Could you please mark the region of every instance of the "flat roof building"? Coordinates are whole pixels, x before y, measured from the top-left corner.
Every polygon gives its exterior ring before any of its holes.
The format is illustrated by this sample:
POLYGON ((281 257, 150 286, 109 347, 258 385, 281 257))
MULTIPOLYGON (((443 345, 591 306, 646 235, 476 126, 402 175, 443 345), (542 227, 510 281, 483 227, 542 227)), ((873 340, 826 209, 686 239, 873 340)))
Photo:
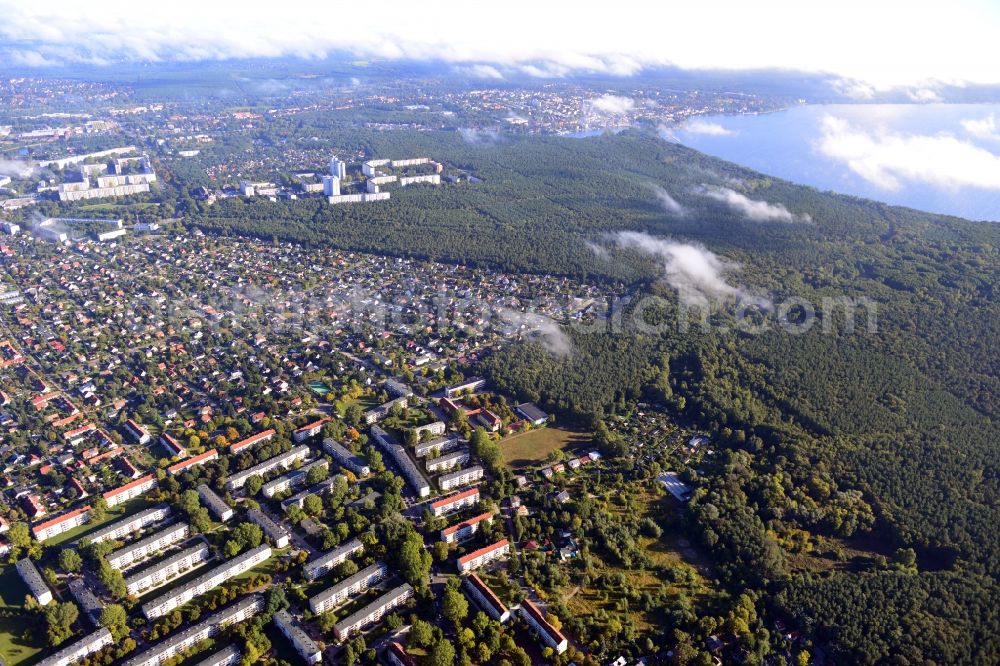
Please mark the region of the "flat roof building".
POLYGON ((323 613, 336 608, 352 597, 368 589, 383 580, 388 574, 388 568, 384 562, 379 561, 352 575, 340 582, 309 599, 310 610, 315 614, 323 613))
POLYGON ((196 664, 196 666, 234 666, 241 662, 241 651, 235 646, 231 645, 214 653, 196 664))
POLYGON ((263 476, 268 472, 280 467, 288 468, 297 461, 305 459, 309 454, 309 446, 301 445, 281 454, 275 456, 241 472, 231 475, 226 483, 227 489, 231 490, 242 488, 250 477, 256 475, 263 476))
POLYGON ((108 646, 113 644, 113 638, 109 629, 105 628, 101 628, 67 646, 45 659, 36 663, 36 666, 70 666, 103 649, 108 646))
POLYGON ((351 471, 360 478, 367 477, 371 471, 365 459, 353 453, 345 447, 332 438, 326 438, 323 442, 323 447, 326 452, 330 454, 339 465, 351 471))
POLYGON ((160 666, 166 661, 205 640, 218 634, 221 629, 232 624, 246 621, 264 610, 264 597, 260 594, 252 594, 213 614, 204 620, 170 636, 146 651, 123 662, 120 666, 160 666))
POLYGON ((71 594, 80 606, 82 610, 94 627, 99 627, 99 617, 104 605, 87 585, 83 578, 76 578, 68 584, 68 588, 71 594))
POLYGON ((289 545, 291 536, 288 530, 272 520, 259 509, 250 508, 247 512, 247 517, 255 524, 259 526, 267 538, 269 538, 276 548, 283 548, 289 545))
POLYGON ((466 443, 466 440, 457 434, 450 434, 445 436, 422 442, 418 442, 414 447, 414 455, 418 458, 430 456, 435 457, 449 451, 453 450, 466 443))
POLYGON ((304 630, 295 623, 291 615, 285 610, 280 610, 274 614, 273 619, 275 625, 292 644, 295 649, 308 665, 317 664, 322 661, 322 654, 317 644, 306 634, 304 630))
POLYGON ((430 458, 425 461, 425 467, 429 473, 438 473, 454 469, 468 463, 470 458, 470 453, 468 449, 461 449, 446 453, 436 458, 430 458))
POLYGON ((245 572, 262 563, 271 557, 272 551, 268 545, 261 545, 234 558, 216 567, 178 588, 173 589, 142 605, 142 612, 148 620, 160 617, 183 605, 192 599, 205 593, 232 578, 245 572))
POLYGON ((184 523, 176 523, 152 534, 134 543, 114 551, 107 556, 107 561, 113 568, 121 570, 147 557, 187 538, 190 532, 189 524, 184 523))
POLYGON ((45 606, 53 600, 53 596, 51 591, 42 577, 35 564, 27 557, 17 561, 15 568, 31 594, 38 602, 41 606, 45 606))
POLYGON ((343 562, 357 553, 363 551, 364 547, 363 543, 358 538, 354 538, 303 566, 303 573, 308 580, 312 581, 321 577, 343 562))
POLYGON ((125 580, 126 590, 129 595, 136 596, 160 586, 182 573, 210 559, 211 555, 207 542, 199 541, 194 544, 161 561, 130 574, 125 580))
POLYGON ((334 634, 338 639, 342 640, 372 624, 379 622, 385 615, 400 606, 413 597, 414 591, 411 585, 405 583, 388 592, 335 625, 334 634))
POLYGON ((454 488, 483 478, 484 474, 484 468, 480 465, 476 465, 462 469, 442 475, 438 479, 439 488, 443 491, 450 490, 454 488))
POLYGON ((170 516, 172 512, 171 506, 163 503, 124 518, 83 537, 91 543, 98 543, 109 540, 118 540, 134 535, 147 526, 163 520, 170 516))
POLYGON ((200 484, 197 489, 200 498, 207 508, 222 522, 226 522, 232 518, 235 512, 221 497, 205 484, 200 484))
POLYGON ((404 477, 419 497, 427 497, 430 493, 431 488, 423 474, 409 456, 404 448, 393 441, 386 431, 378 426, 371 426, 371 432, 376 441, 389 455, 400 469, 404 477))

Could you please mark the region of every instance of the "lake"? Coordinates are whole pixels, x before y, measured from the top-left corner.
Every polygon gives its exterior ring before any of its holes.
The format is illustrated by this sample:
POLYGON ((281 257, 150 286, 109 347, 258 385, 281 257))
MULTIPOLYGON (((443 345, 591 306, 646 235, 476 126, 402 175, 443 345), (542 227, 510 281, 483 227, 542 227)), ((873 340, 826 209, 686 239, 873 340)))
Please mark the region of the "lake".
POLYGON ((698 150, 791 181, 823 189, 976 220, 1000 221, 1000 105, 918 104, 889 105, 806 105, 768 114, 733 116, 707 116, 694 119, 679 128, 663 129, 666 137, 698 150))

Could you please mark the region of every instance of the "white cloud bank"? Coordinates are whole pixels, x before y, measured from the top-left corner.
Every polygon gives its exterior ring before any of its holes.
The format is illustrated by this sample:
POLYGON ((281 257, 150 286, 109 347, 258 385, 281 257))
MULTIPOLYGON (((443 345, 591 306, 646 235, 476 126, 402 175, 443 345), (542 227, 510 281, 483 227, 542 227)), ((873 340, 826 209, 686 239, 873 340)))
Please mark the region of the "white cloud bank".
POLYGON ((678 217, 686 217, 689 211, 663 188, 657 185, 651 185, 650 187, 654 195, 664 210, 669 214, 678 217))
MULTIPOLYGON (((929 184, 940 188, 955 189, 967 186, 1000 191, 1000 156, 951 134, 923 135, 900 134, 885 130, 867 131, 853 127, 844 119, 827 115, 823 120, 821 136, 814 146, 820 153, 847 166, 851 171, 879 188, 892 191, 900 189, 905 184, 929 184)), ((988 131, 990 122, 972 123, 972 130, 966 125, 966 131, 988 131)))
POLYGON ((551 354, 555 356, 562 357, 572 354, 573 346, 571 341, 556 321, 546 316, 535 313, 526 313, 504 308, 497 313, 501 320, 506 323, 517 327, 522 335, 539 344, 551 354))
POLYGON ((691 120, 683 125, 681 129, 686 132, 693 134, 712 136, 731 136, 737 134, 733 130, 729 130, 720 124, 702 120, 691 120))
POLYGON ((807 215, 799 216, 791 212, 782 204, 752 199, 743 194, 729 188, 723 187, 703 186, 699 191, 703 196, 723 203, 736 212, 751 220, 760 222, 767 221, 789 222, 806 221, 810 219, 807 215))
POLYGON ((879 88, 901 86, 918 91, 933 82, 1000 83, 996 37, 1000 32, 1000 4, 986 0, 952 0, 944 10, 940 2, 917 0, 904 5, 894 0, 871 0, 867 2, 762 0, 738 3, 727 0, 654 4, 639 0, 619 0, 612 11, 567 11, 565 3, 508 0, 499 11, 494 4, 472 4, 459 11, 443 0, 380 0, 377 11, 353 12, 347 21, 334 4, 319 0, 304 0, 289 10, 261 0, 245 0, 239 3, 185 0, 144 4, 140 11, 129 11, 113 0, 46 0, 42 2, 0 0, 0 45, 5 61, 37 66, 55 62, 194 60, 287 56, 314 58, 344 51, 360 58, 433 60, 458 65, 485 65, 545 78, 589 71, 629 77, 647 67, 671 65, 684 69, 756 70, 793 67, 879 88), (665 40, 663 25, 679 26, 665 40))
POLYGON ((727 300, 739 300, 745 296, 743 289, 728 284, 727 277, 739 270, 739 266, 720 257, 702 246, 690 243, 683 243, 667 239, 657 238, 643 232, 619 232, 608 239, 619 248, 635 250, 661 260, 663 268, 663 280, 677 292, 679 300, 687 306, 704 307, 727 300))
POLYGON ((995 114, 992 113, 988 116, 981 119, 965 119, 960 122, 967 133, 978 138, 1000 141, 1000 126, 998 126, 995 114))
POLYGON ((603 96, 590 100, 589 105, 590 109, 595 112, 610 115, 619 115, 632 110, 635 106, 635 101, 633 98, 611 95, 603 95, 603 96))

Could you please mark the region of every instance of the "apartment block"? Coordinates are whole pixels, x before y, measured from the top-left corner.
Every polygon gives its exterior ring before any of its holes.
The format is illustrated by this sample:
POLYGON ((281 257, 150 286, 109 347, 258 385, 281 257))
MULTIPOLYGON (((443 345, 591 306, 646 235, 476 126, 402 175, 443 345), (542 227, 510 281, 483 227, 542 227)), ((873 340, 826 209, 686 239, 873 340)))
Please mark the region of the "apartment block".
POLYGON ((462 509, 469 506, 473 506, 479 502, 480 496, 480 491, 478 487, 459 492, 434 502, 430 506, 432 514, 436 517, 448 514, 462 509))
POLYGON ((306 578, 311 581, 321 577, 343 562, 357 553, 363 551, 364 547, 362 543, 357 537, 350 541, 334 549, 314 560, 303 565, 303 572, 306 578))
POLYGON ((189 524, 183 523, 177 523, 163 529, 136 542, 114 551, 107 556, 108 563, 115 569, 122 570, 134 563, 143 559, 187 538, 190 532, 189 524))
POLYGON ((510 611, 489 586, 474 573, 470 573, 463 581, 463 587, 467 593, 480 608, 494 620, 504 623, 510 618, 510 611))
POLYGON ((146 651, 123 662, 120 666, 160 666, 166 661, 205 640, 218 634, 221 629, 232 624, 246 621, 264 610, 264 597, 259 594, 252 594, 217 612, 200 622, 170 636, 146 651))
POLYGON ((509 552, 509 541, 505 538, 495 543, 470 553, 458 559, 458 569, 460 573, 468 572, 481 567, 495 560, 507 556, 509 552))
POLYGON ((194 598, 203 594, 232 578, 249 570, 270 558, 272 553, 270 546, 263 545, 244 553, 216 567, 178 588, 169 591, 142 605, 142 612, 148 620, 160 617, 194 598))
POLYGON ((107 503, 109 508, 123 503, 140 496, 156 487, 157 483, 154 476, 150 474, 135 480, 118 488, 105 492, 103 496, 107 503))
POLYGON ((125 579, 127 594, 137 596, 146 591, 158 587, 173 578, 210 558, 210 551, 207 543, 202 540, 195 544, 182 550, 168 558, 133 573, 125 579))
POLYGON ((317 645, 295 622, 287 610, 280 610, 274 614, 273 619, 275 625, 290 642, 302 658, 310 665, 322 662, 322 653, 317 645))
POLYGON ((473 517, 454 525, 440 531, 441 539, 447 543, 458 543, 469 539, 479 530, 481 525, 489 523, 493 517, 493 513, 487 512, 473 517))
POLYGON ((426 470, 430 473, 439 473, 451 470, 461 466, 469 462, 470 457, 470 453, 468 449, 463 449, 446 453, 438 457, 427 459, 425 463, 426 470))
POLYGON ((90 655, 103 649, 113 643, 113 638, 109 629, 104 628, 99 629, 64 648, 47 658, 37 662, 36 666, 69 666, 83 660, 90 655))
POLYGON ((37 600, 40 605, 45 606, 53 600, 53 595, 34 563, 29 558, 23 558, 16 563, 15 568, 31 594, 37 600))
POLYGON ((86 539, 93 543, 98 543, 109 540, 121 540, 134 535, 149 525, 159 522, 169 517, 172 512, 171 507, 164 503, 145 510, 122 519, 88 535, 86 539))
POLYGON ((310 450, 308 446, 302 445, 264 461, 248 469, 230 476, 226 483, 227 489, 232 490, 242 488, 250 477, 256 475, 263 476, 273 470, 280 468, 289 468, 296 462, 307 458, 310 450))
POLYGON ((247 516, 249 520, 260 527, 266 537, 273 543, 276 548, 283 548, 289 545, 291 537, 289 531, 283 526, 276 523, 260 510, 251 508, 247 512, 247 516))
POLYGON ((373 564, 309 599, 309 606, 314 614, 320 614, 336 608, 352 597, 365 591, 385 578, 388 574, 388 569, 384 562, 379 561, 373 564))
POLYGON ((518 612, 534 631, 544 645, 550 647, 558 654, 565 652, 568 647, 568 642, 564 635, 551 624, 530 600, 526 599, 521 602, 518 612))
POLYGON ((222 522, 226 522, 234 516, 234 511, 221 497, 205 484, 200 484, 197 488, 199 496, 204 504, 215 517, 222 522))
POLYGON ((35 539, 40 542, 43 542, 65 532, 85 524, 89 518, 90 507, 82 507, 43 522, 36 524, 32 529, 35 539))
POLYGON ((479 465, 470 467, 451 472, 438 478, 438 483, 439 487, 442 491, 447 490, 482 479, 484 475, 484 468, 479 465))
POLYGON ((415 594, 411 585, 405 583, 388 592, 335 625, 334 630, 335 635, 340 641, 368 626, 379 622, 385 615, 390 613, 396 608, 406 603, 415 594))
POLYGON ((335 440, 331 438, 326 438, 323 442, 323 447, 326 452, 330 454, 339 465, 349 470, 360 478, 367 477, 371 471, 365 459, 353 453, 335 440))

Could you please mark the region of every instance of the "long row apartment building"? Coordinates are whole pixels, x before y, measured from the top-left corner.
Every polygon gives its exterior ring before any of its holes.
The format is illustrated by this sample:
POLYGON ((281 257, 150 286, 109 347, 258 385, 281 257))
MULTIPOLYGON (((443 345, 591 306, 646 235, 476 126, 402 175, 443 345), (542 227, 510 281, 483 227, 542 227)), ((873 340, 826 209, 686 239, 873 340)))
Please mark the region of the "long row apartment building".
POLYGON ((190 526, 185 523, 175 523, 134 543, 123 547, 107 555, 107 562, 115 569, 122 570, 139 561, 187 538, 190 532, 190 526))
POLYGON ((164 615, 236 576, 241 574, 264 562, 271 557, 272 551, 269 545, 261 545, 234 558, 218 566, 177 588, 169 591, 142 605, 142 612, 147 619, 151 620, 164 615))
POLYGON ((235 490, 243 487, 250 477, 256 475, 263 476, 273 470, 280 468, 289 468, 296 462, 307 458, 310 451, 309 447, 305 445, 300 445, 286 452, 273 457, 241 472, 231 475, 226 482, 227 490, 235 490))
POLYGON ((317 615, 336 608, 350 598, 368 589, 383 580, 388 574, 388 568, 384 562, 379 561, 360 571, 309 599, 309 605, 312 612, 317 615))
POLYGON ((146 591, 160 586, 169 580, 199 564, 210 559, 211 555, 208 544, 203 541, 199 542, 182 550, 162 561, 135 572, 125 578, 126 590, 129 595, 137 596, 146 591))

